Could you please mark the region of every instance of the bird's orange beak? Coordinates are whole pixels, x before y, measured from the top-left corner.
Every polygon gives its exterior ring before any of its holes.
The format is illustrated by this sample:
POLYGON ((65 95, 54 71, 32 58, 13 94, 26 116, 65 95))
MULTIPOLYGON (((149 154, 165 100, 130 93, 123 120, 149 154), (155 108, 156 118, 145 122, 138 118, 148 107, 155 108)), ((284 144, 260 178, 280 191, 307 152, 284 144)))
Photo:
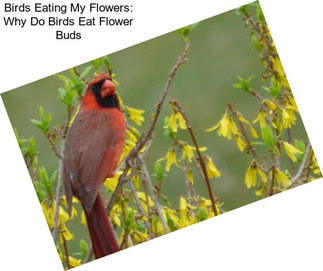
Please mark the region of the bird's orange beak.
POLYGON ((106 79, 101 87, 101 97, 103 98, 110 95, 113 95, 115 90, 115 85, 111 80, 107 79, 106 79))

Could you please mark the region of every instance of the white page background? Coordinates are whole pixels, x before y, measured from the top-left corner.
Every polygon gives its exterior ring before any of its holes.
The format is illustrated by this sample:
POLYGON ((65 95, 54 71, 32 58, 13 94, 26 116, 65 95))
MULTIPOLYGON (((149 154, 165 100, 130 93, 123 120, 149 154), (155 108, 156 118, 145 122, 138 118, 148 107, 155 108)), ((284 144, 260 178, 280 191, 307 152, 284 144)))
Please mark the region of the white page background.
MULTIPOLYGON (((323 221, 322 217, 323 195, 323 179, 314 182, 249 205, 189 227, 82 266, 74 270, 256 270, 322 270, 323 221)), ((54 29, 40 28, 36 31, 30 28, 20 29, 3 28, 0 23, 0 60, 1 92, 12 89, 68 68, 160 35, 180 27, 221 13, 249 2, 235 0, 165 1, 128 0, 134 7, 135 25, 131 28, 111 30, 108 35, 102 36, 102 30, 82 29, 82 41, 57 41, 54 37, 54 29)), ((0 100, 0 121, 1 125, 0 142, 0 209, 1 213, 0 226, 0 270, 63 270, 49 231, 27 171, 2 102, 0 100)), ((295 0, 261 0, 261 4, 302 117, 304 123, 319 163, 323 167, 323 108, 322 65, 323 61, 322 44, 322 5, 320 0, 299 1, 295 0)), ((3 7, 0 7, 1 17, 3 16, 3 7)), ((108 3, 121 3, 115 0, 108 3)))

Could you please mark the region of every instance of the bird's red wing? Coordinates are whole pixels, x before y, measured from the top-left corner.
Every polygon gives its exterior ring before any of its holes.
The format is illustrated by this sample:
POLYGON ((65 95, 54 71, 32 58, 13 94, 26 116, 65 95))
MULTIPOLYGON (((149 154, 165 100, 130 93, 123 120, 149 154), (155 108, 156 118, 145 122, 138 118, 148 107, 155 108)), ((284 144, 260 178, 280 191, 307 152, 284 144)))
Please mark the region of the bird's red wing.
POLYGON ((116 110, 103 111, 91 110, 84 110, 79 113, 76 118, 70 131, 66 144, 67 148, 65 152, 64 174, 66 194, 68 198, 69 191, 79 198, 85 208, 89 211, 92 207, 99 188, 107 177, 113 176, 113 172, 119 160, 123 147, 123 143, 125 135, 125 125, 123 120, 120 116, 121 112, 116 110))

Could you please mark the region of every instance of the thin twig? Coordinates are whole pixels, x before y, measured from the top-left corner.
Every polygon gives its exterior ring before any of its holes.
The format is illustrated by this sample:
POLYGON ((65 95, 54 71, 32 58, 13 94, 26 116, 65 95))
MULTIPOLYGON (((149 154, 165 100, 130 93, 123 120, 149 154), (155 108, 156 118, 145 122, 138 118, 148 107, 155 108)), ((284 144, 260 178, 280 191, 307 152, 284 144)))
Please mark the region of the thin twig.
MULTIPOLYGON (((55 244, 57 240, 58 224, 59 216, 59 212, 61 197, 62 191, 63 171, 63 159, 60 159, 59 162, 58 173, 56 191, 56 197, 55 201, 56 205, 55 206, 54 225, 52 233, 55 244)), ((61 155, 63 158, 63 155, 65 147, 65 139, 62 138, 61 141, 61 155)))
POLYGON ((67 269, 70 269, 71 268, 69 260, 69 256, 67 247, 66 240, 63 233, 61 233, 61 235, 63 242, 63 246, 64 248, 66 261, 67 265, 67 269))
POLYGON ((160 204, 157 198, 155 192, 154 194, 154 189, 149 173, 145 163, 142 159, 141 162, 141 169, 143 177, 144 180, 146 181, 149 192, 157 212, 159 218, 161 222, 164 229, 165 233, 169 233, 170 232, 164 217, 162 211, 160 204))
POLYGON ((62 159, 62 155, 58 152, 55 144, 51 138, 51 136, 48 132, 46 135, 47 140, 48 139, 50 146, 51 149, 55 155, 58 159, 62 159))
POLYGON ((69 126, 72 114, 72 107, 68 107, 70 108, 67 108, 67 120, 64 131, 62 135, 61 142, 60 157, 59 162, 58 173, 56 191, 56 202, 54 218, 54 225, 52 233, 55 244, 57 240, 57 239, 59 211, 61 198, 62 191, 63 175, 63 159, 66 141, 67 133, 68 135, 69 126))
POLYGON ((186 123, 186 125, 194 145, 198 156, 199 161, 203 174, 204 179, 206 183, 209 194, 210 199, 212 203, 213 212, 216 217, 218 214, 216 207, 215 198, 213 191, 207 172, 205 162, 201 155, 197 141, 191 125, 185 113, 177 101, 171 101, 170 103, 174 106, 176 107, 183 117, 186 123))
MULTIPOLYGON (((137 206, 140 214, 143 216, 145 216, 145 212, 141 204, 140 200, 137 195, 137 192, 134 186, 133 182, 129 182, 128 184, 135 200, 137 206)), ((154 237, 150 223, 146 221, 144 221, 144 223, 148 231, 148 233, 150 237, 150 239, 153 239, 154 237)), ((149 203, 147 206, 149 207, 149 203)), ((149 216, 149 214, 147 215, 149 216)), ((148 218, 149 221, 149 217, 148 218)))
POLYGON ((303 158, 297 172, 291 180, 292 185, 297 185, 298 182, 302 175, 305 168, 306 163, 309 157, 311 146, 310 142, 308 142, 306 148, 303 158))
POLYGON ((268 195, 271 196, 272 196, 274 192, 274 188, 275 172, 275 164, 273 164, 272 167, 272 176, 270 185, 268 195))
MULTIPOLYGON (((193 185, 192 181, 188 179, 188 173, 187 166, 184 161, 183 157, 181 154, 182 148, 183 147, 178 144, 176 144, 177 146, 176 151, 178 156, 180 160, 180 166, 182 169, 182 170, 184 177, 187 190, 187 192, 189 199, 189 203, 192 204, 191 199, 195 200, 194 201, 194 205, 198 207, 199 205, 198 196, 197 198, 196 192, 193 185)), ((193 214, 193 212, 191 209, 191 213, 193 214)))

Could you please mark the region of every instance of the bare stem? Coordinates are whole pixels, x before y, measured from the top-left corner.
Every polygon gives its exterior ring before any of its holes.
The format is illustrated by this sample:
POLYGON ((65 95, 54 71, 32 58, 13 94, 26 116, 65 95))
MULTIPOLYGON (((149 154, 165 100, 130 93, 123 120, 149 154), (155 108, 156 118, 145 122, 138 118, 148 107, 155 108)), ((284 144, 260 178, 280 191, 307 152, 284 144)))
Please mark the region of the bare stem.
POLYGON ((274 192, 274 188, 275 172, 275 164, 273 164, 272 167, 272 176, 269 190, 268 195, 271 196, 272 196, 274 192))
POLYGON ((66 141, 66 138, 68 133, 70 120, 71 120, 72 111, 72 107, 68 107, 67 110, 67 120, 64 131, 62 135, 61 142, 60 154, 58 172, 57 182, 56 191, 56 202, 54 220, 54 225, 52 233, 55 244, 57 240, 58 224, 59 212, 61 197, 62 192, 63 172, 63 159, 66 141))
POLYGON ((177 101, 171 101, 171 104, 176 107, 183 117, 186 123, 186 125, 192 140, 198 156, 199 161, 203 174, 204 179, 209 193, 210 201, 211 199, 213 211, 215 216, 219 215, 218 214, 216 207, 215 198, 213 191, 207 172, 205 162, 201 155, 198 144, 191 125, 184 111, 181 107, 177 101))
MULTIPOLYGON (((182 154, 181 155, 182 148, 178 143, 176 149, 177 155, 180 159, 180 166, 182 169, 182 170, 184 177, 187 190, 188 197, 194 200, 194 204, 195 206, 199 206, 198 198, 196 194, 196 192, 192 183, 191 180, 188 179, 188 173, 187 166, 184 161, 182 154)), ((189 203, 192 204, 191 200, 189 200, 189 203)), ((191 209, 192 213, 194 212, 191 209)))
MULTIPOLYGON (((130 188, 134 198, 139 211, 142 216, 145 216, 145 212, 141 204, 140 200, 137 195, 137 192, 135 188, 133 183, 131 182, 128 183, 128 184, 130 188)), ((152 231, 151 224, 149 222, 145 221, 144 222, 144 223, 148 231, 148 233, 151 239, 155 238, 154 237, 154 235, 152 231)), ((149 203, 146 205, 149 206, 149 203)), ((149 216, 148 219, 149 221, 149 216)))
POLYGON ((292 177, 291 182, 293 186, 297 185, 300 179, 301 178, 305 168, 306 168, 306 163, 309 157, 311 146, 310 142, 308 142, 306 148, 303 158, 296 174, 292 177))
POLYGON ((67 269, 70 269, 71 268, 69 260, 69 256, 66 242, 65 238, 62 232, 61 235, 63 242, 63 246, 64 248, 66 261, 67 265, 67 269))
MULTIPOLYGON (((63 159, 60 159, 59 162, 58 173, 56 191, 56 196, 55 201, 56 205, 55 206, 54 225, 52 233, 55 244, 57 240, 58 224, 60 203, 62 191, 63 171, 63 159)), ((61 143, 61 155, 63 158, 63 155, 65 147, 65 138, 62 138, 61 143)))
POLYGON ((167 224, 164 218, 160 204, 158 200, 154 191, 154 189, 149 173, 145 163, 142 159, 141 162, 141 169, 143 177, 144 180, 146 181, 149 192, 156 209, 158 216, 161 222, 164 229, 165 233, 169 233, 170 232, 168 228, 167 224))

